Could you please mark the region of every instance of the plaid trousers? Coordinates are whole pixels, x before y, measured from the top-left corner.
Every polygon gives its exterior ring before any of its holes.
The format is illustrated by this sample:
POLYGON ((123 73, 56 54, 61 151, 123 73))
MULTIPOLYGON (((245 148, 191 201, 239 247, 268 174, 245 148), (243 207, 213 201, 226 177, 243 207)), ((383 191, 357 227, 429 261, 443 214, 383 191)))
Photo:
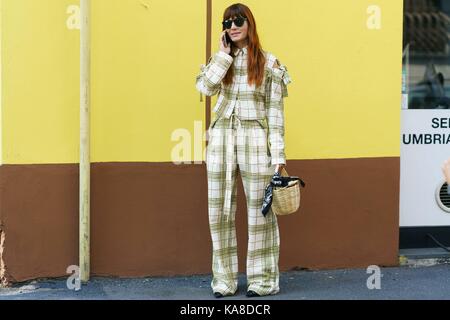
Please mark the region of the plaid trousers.
POLYGON ((225 295, 232 295, 236 293, 238 282, 238 269, 237 246, 235 223, 237 186, 236 181, 236 172, 238 168, 242 179, 246 198, 248 225, 248 245, 246 266, 247 278, 247 290, 252 290, 261 295, 275 294, 279 292, 279 270, 278 266, 280 241, 278 224, 276 215, 271 211, 264 217, 261 211, 265 188, 273 176, 275 165, 271 165, 271 157, 268 145, 267 124, 262 120, 240 120, 234 113, 229 119, 225 118, 216 119, 209 128, 209 142, 206 149, 206 158, 208 189, 208 204, 209 222, 213 251, 212 267, 213 275, 211 286, 214 292, 219 292, 225 295))

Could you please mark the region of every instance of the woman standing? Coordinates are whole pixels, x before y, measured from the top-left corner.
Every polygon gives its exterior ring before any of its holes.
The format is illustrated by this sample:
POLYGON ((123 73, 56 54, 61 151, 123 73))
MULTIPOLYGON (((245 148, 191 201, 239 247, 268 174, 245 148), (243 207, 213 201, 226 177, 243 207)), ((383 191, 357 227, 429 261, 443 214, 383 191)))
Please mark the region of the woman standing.
POLYGON ((236 172, 238 168, 242 177, 248 212, 247 291, 247 296, 251 297, 275 294, 279 292, 279 270, 278 266, 280 241, 276 215, 271 210, 265 217, 261 211, 265 188, 276 171, 280 172, 285 163, 284 122, 283 98, 288 95, 286 87, 291 81, 285 66, 280 63, 274 55, 263 50, 260 46, 255 20, 249 8, 242 4, 238 3, 226 8, 223 17, 223 30, 219 46, 220 50, 211 57, 206 66, 202 64, 201 71, 196 80, 196 89, 208 96, 219 94, 214 110, 216 117, 208 129, 209 141, 206 152, 209 221, 213 250, 212 270, 213 274, 211 285, 215 297, 221 297, 235 294, 238 286, 238 269, 235 221, 237 185, 236 172))

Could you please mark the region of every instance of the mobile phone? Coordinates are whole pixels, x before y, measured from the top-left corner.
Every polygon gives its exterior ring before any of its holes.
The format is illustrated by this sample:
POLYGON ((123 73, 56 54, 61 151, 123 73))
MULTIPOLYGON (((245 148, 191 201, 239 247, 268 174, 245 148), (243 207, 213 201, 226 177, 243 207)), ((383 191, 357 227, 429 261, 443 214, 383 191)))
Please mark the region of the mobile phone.
POLYGON ((231 39, 228 33, 226 31, 225 33, 225 40, 224 45, 229 46, 232 40, 231 39))

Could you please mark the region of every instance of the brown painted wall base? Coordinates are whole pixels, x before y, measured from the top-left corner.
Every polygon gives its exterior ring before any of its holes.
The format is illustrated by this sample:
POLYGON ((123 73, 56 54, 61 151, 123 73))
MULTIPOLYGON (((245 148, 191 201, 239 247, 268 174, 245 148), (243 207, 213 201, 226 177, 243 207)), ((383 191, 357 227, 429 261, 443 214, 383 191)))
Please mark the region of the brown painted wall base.
MULTIPOLYGON (((207 214, 207 186, 205 165, 175 165, 171 163, 97 163, 92 165, 91 192, 91 259, 93 275, 131 277, 163 275, 182 275, 211 273, 211 247, 207 214)), ((293 215, 279 218, 281 238, 280 270, 296 268, 322 269, 348 267, 366 267, 370 265, 393 266, 398 264, 398 249, 399 157, 327 160, 289 160, 287 166, 289 174, 301 176, 308 185, 302 191, 302 202, 300 211, 293 215)), ((2 238, 0 256, 3 266, 2 276, 4 282, 22 281, 34 278, 66 276, 66 267, 78 264, 78 164, 43 165, 3 165, 0 169, 0 225, 2 238)), ((238 201, 237 226, 240 272, 245 272, 245 262, 247 230, 245 199, 242 183, 238 177, 238 201)))

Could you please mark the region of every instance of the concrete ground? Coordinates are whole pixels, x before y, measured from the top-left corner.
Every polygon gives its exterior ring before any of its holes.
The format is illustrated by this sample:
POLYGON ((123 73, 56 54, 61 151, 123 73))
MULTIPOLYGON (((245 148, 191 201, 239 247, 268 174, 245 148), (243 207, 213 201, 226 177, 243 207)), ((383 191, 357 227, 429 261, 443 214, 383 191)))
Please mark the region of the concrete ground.
MULTIPOLYGON (((280 277, 281 292, 277 295, 252 299, 294 300, 315 299, 358 299, 441 299, 450 300, 450 264, 446 262, 429 266, 408 266, 385 268, 380 268, 381 274, 379 283, 380 289, 368 289, 368 277, 376 276, 365 269, 348 269, 328 271, 294 271, 282 273, 280 277)), ((83 299, 94 300, 117 299, 132 300, 136 299, 155 300, 215 300, 210 289, 211 275, 199 276, 160 278, 137 278, 129 279, 107 278, 92 278, 90 282, 78 291, 67 289, 67 279, 49 279, 17 284, 10 288, 0 288, 0 300, 43 299, 83 299)), ((245 296, 245 274, 239 274, 239 290, 236 296, 222 299, 227 300, 237 299, 241 300, 250 299, 245 296)), ((377 281, 370 278, 369 282, 377 287, 377 281)))

